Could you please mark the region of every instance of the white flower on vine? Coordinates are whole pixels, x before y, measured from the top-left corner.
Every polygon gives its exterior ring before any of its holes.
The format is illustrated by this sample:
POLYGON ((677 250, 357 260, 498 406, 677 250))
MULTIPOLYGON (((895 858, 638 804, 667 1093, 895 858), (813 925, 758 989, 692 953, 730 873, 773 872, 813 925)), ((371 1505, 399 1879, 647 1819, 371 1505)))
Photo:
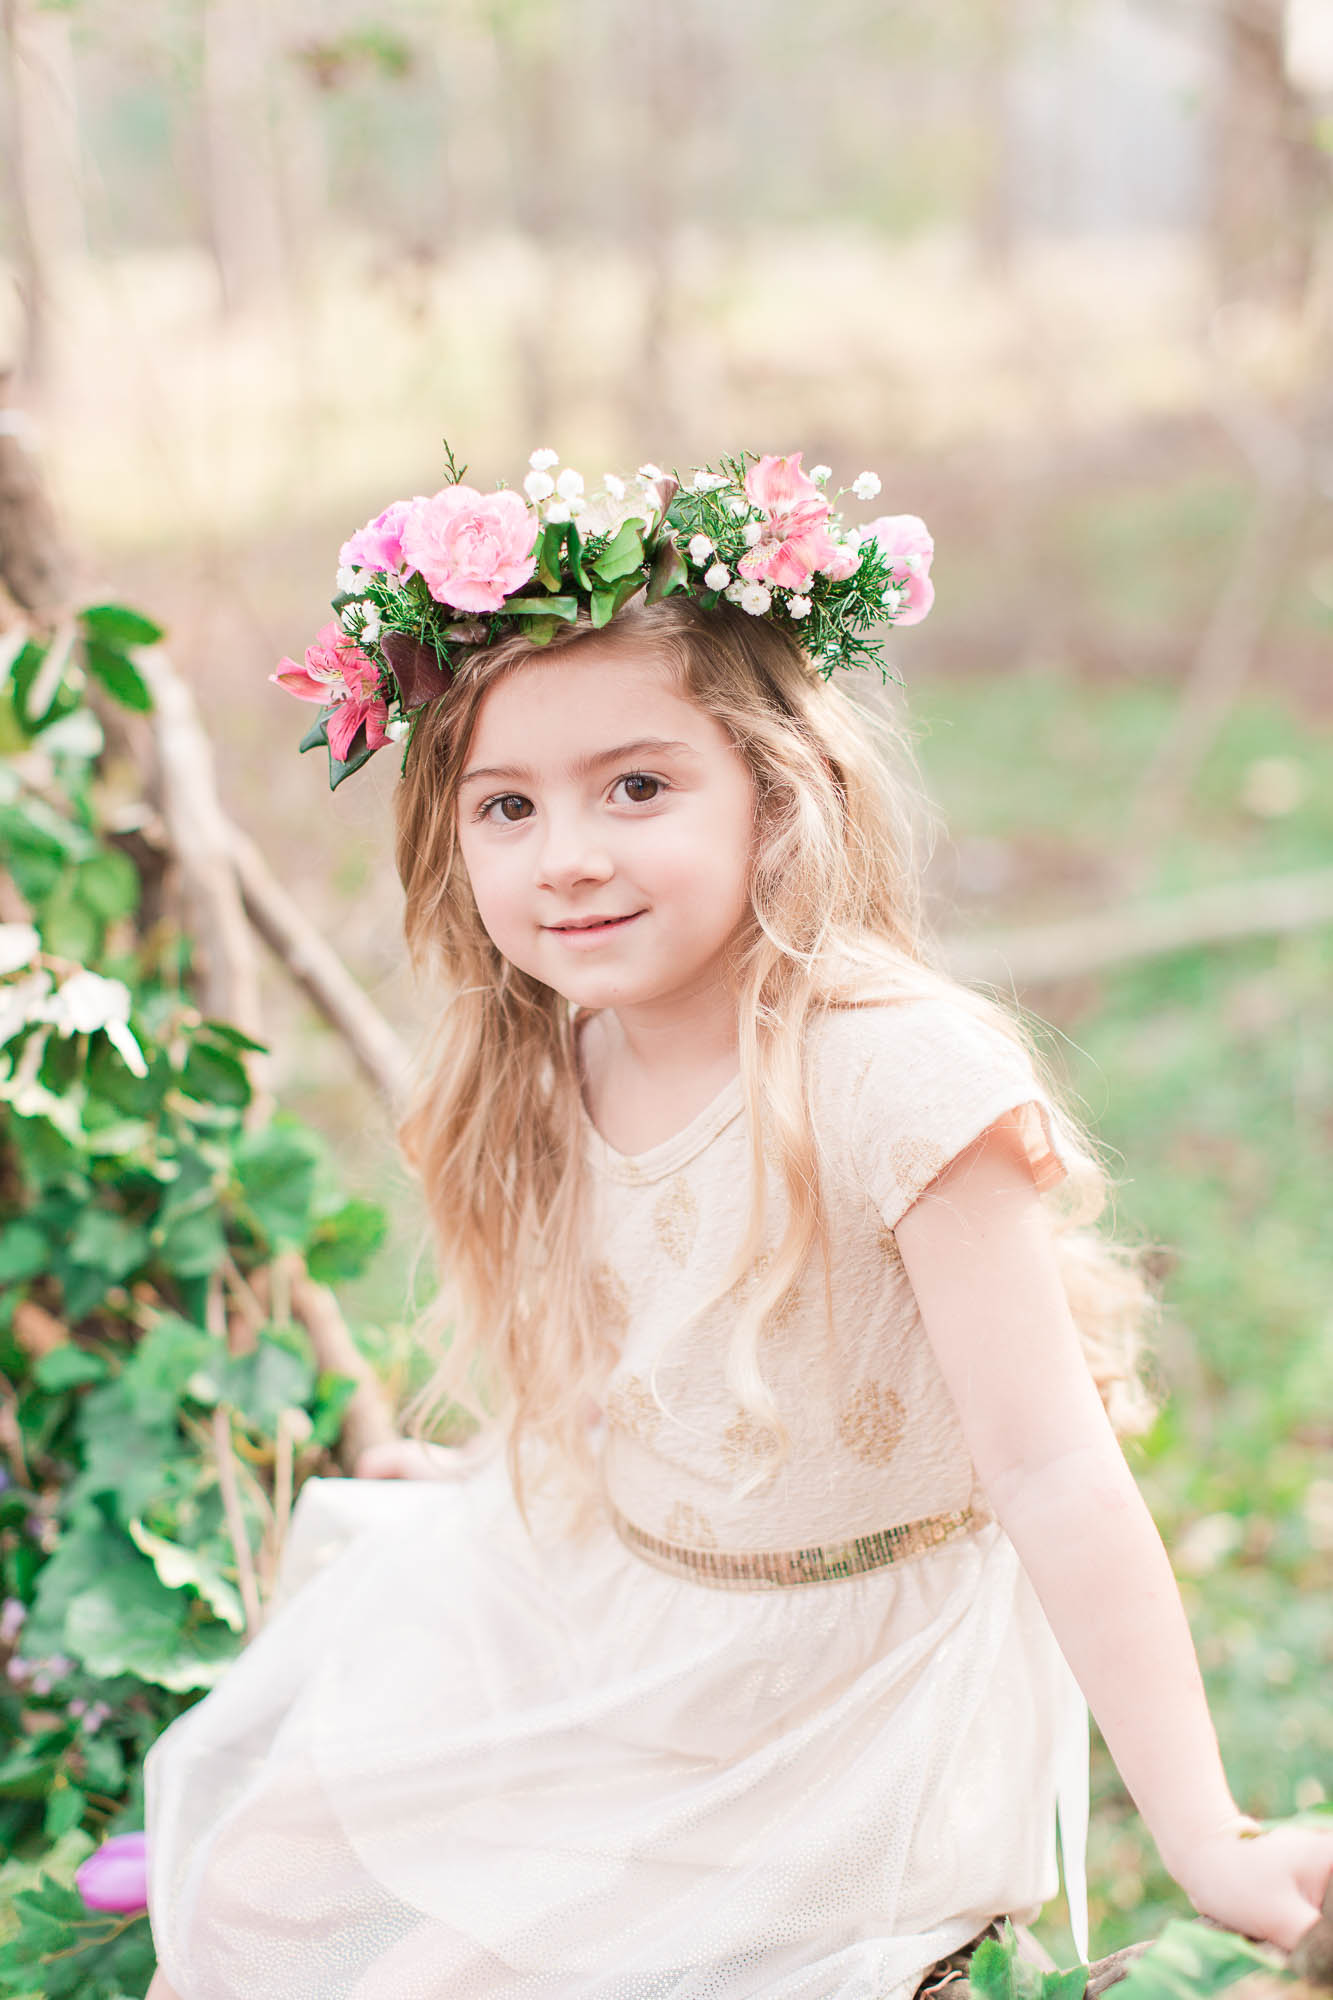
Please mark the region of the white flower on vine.
POLYGON ((524 490, 531 502, 537 504, 555 493, 555 483, 545 470, 538 468, 528 473, 523 482, 524 490))
POLYGON ((539 448, 530 453, 529 464, 534 470, 541 472, 558 463, 559 455, 555 450, 544 448, 539 448))
POLYGON ((825 484, 832 476, 832 466, 820 463, 810 469, 809 476, 813 481, 819 484, 825 484))
POLYGON ((573 502, 583 495, 585 482, 582 474, 571 468, 565 468, 559 475, 556 481, 556 491, 565 500, 573 502))
POLYGON ((881 480, 877 474, 868 470, 860 473, 852 483, 852 491, 857 499, 864 501, 874 498, 881 490, 881 480))

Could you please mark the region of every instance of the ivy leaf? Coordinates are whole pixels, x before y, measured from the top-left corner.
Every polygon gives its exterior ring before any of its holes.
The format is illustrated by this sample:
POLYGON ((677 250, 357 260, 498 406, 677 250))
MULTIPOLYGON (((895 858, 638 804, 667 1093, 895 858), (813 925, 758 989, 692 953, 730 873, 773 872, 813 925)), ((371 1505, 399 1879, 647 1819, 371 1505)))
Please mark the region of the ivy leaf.
POLYGON ((196 1036, 189 1050, 181 1074, 180 1087, 188 1096, 212 1104, 241 1110, 251 1101, 252 1087, 244 1065, 236 1054, 210 1045, 208 1041, 196 1036))
POLYGON ((95 1272, 105 1289, 124 1280, 146 1263, 151 1252, 147 1230, 123 1216, 101 1207, 89 1207, 80 1217, 68 1246, 68 1256, 71 1263, 95 1272))
POLYGON ((613 583, 642 568, 644 561, 643 531, 634 521, 626 521, 591 565, 594 577, 603 584, 613 583))
POLYGON ((296 1329, 267 1329, 261 1331, 254 1349, 246 1355, 228 1357, 223 1365, 208 1368, 205 1372, 217 1386, 218 1400, 231 1405, 254 1429, 272 1434, 283 1408, 304 1407, 313 1397, 317 1373, 312 1352, 296 1329))
POLYGON ((1199 2000, 1199 1996, 1215 1994, 1258 1970, 1273 1973, 1275 1966, 1271 1953, 1230 1932, 1191 1921, 1176 1920, 1169 1923, 1153 1947, 1132 1965, 1121 1983, 1124 2000, 1199 2000))
POLYGON ((84 655, 89 671, 123 706, 137 712, 150 713, 154 705, 150 690, 138 669, 125 653, 94 637, 85 640, 84 655))
POLYGON ((33 1366, 32 1375, 34 1382, 47 1393, 59 1393, 105 1379, 108 1371, 106 1362, 101 1354, 71 1345, 54 1348, 40 1357, 33 1366))
POLYGON ((51 1253, 46 1234, 30 1221, 19 1220, 7 1223, 0 1235, 0 1285, 23 1280, 39 1273, 46 1265, 51 1253))
POLYGON ((136 1518, 128 1522, 128 1531, 135 1544, 150 1560, 160 1581, 169 1589, 189 1588, 194 1591, 233 1632, 242 1633, 245 1625, 244 1613, 239 1591, 223 1573, 219 1564, 203 1550, 187 1548, 149 1531, 143 1522, 136 1518))
POLYGON ((140 885, 138 873, 126 854, 117 849, 108 847, 100 850, 79 866, 76 880, 79 898, 106 923, 133 913, 139 905, 140 885))
POLYGON ((85 607, 79 615, 85 633, 114 647, 155 644, 164 637, 163 629, 145 616, 127 607, 117 604, 104 604, 85 607))
POLYGON ((239 1136, 233 1148, 233 1162, 242 1197, 254 1221, 272 1248, 302 1248, 309 1233, 316 1177, 323 1153, 314 1135, 288 1122, 276 1118, 268 1128, 239 1136))
POLYGON ((384 1240, 387 1228, 387 1214, 378 1204, 353 1198, 317 1223, 306 1253, 307 1267, 312 1278, 324 1284, 359 1277, 384 1240))
POLYGON ((212 1362, 219 1343, 207 1332, 174 1315, 162 1315, 139 1341, 120 1375, 120 1388, 139 1424, 164 1429, 173 1423, 182 1404, 189 1399, 189 1385, 193 1377, 212 1362))

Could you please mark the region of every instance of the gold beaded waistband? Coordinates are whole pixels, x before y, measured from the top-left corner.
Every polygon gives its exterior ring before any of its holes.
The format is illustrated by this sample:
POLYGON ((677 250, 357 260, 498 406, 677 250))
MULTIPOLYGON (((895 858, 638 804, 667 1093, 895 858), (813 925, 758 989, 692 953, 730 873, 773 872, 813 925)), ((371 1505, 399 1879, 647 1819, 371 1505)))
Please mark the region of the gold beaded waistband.
POLYGON ((841 1579, 914 1558, 981 1527, 989 1517, 975 1508, 919 1519, 841 1543, 786 1551, 729 1551, 683 1547, 664 1540, 634 1525, 612 1505, 609 1510, 613 1527, 627 1547, 654 1566, 714 1588, 752 1590, 791 1587, 841 1579))

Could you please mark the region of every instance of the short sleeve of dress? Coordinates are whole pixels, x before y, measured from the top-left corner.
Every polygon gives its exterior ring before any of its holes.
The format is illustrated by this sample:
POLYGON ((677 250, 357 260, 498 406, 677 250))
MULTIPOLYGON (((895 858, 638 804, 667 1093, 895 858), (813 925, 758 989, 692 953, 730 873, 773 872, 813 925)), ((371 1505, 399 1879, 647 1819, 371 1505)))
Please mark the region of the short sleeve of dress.
POLYGON ((964 1004, 933 996, 873 1007, 862 1024, 851 1120, 856 1175, 890 1229, 955 1158, 1001 1118, 1011 1115, 1025 1148, 1037 1188, 1044 1193, 1090 1165, 1043 1090, 1026 1050, 993 1024, 971 1013, 964 1004))

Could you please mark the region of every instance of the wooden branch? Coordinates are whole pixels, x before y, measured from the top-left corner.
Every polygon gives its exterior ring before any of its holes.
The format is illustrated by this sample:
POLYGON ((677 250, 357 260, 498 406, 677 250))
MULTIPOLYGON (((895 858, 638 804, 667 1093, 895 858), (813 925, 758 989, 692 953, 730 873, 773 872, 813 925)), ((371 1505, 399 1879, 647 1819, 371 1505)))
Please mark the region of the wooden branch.
POLYGON ((320 1368, 354 1378, 358 1385, 344 1412, 338 1450, 339 1461, 349 1473, 364 1450, 373 1445, 389 1442, 399 1435, 386 1392, 368 1361, 354 1343, 332 1290, 310 1278, 298 1253, 289 1253, 281 1260, 289 1276, 292 1313, 308 1331, 320 1368))
POLYGON ((244 1515, 241 1507, 233 1455, 230 1411, 220 1405, 213 1410, 211 1425, 213 1452, 228 1534, 236 1562, 239 1588, 245 1617, 247 1638, 253 1637, 262 1620, 262 1609, 244 1515))
POLYGON ((247 913, 253 925, 327 1021, 342 1038, 365 1075, 392 1107, 401 1104, 410 1060, 405 1045, 344 966, 340 958, 269 869, 254 841, 233 825, 229 829, 230 849, 247 913))
MULTIPOLYGON (((262 1040, 257 954, 234 871, 231 830, 218 800, 212 752, 191 692, 161 645, 135 649, 135 660, 154 697, 153 723, 158 763, 158 786, 170 844, 179 860, 204 960, 199 1001, 207 1017, 225 1020, 262 1040)), ((251 1055, 246 1061, 257 1090, 248 1120, 261 1124, 272 1109, 262 1083, 265 1059, 251 1055)))
POLYGON ((1333 869, 1323 869, 1193 891, 1167 902, 1107 910, 1093 915, 986 935, 945 939, 944 954, 949 970, 964 981, 1027 988, 1112 969, 1129 963, 1190 948, 1215 946, 1246 939, 1295 933, 1333 923, 1333 869))

